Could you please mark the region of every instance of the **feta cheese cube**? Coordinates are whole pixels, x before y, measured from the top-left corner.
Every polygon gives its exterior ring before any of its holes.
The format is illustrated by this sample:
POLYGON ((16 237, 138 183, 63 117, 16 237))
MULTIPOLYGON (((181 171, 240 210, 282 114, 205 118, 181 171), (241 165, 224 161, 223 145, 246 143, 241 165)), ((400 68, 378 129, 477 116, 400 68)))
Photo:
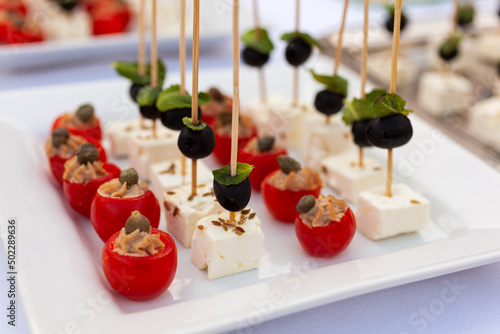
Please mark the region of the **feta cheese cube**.
POLYGON ((77 9, 69 13, 58 6, 44 6, 39 10, 43 10, 45 15, 49 15, 50 19, 44 20, 41 26, 45 37, 50 40, 59 39, 71 39, 88 37, 92 35, 92 20, 88 13, 82 10, 77 9))
POLYGON ((303 116, 303 128, 301 141, 299 147, 299 156, 303 159, 304 164, 314 169, 319 169, 321 160, 328 156, 337 154, 348 151, 352 147, 353 143, 351 132, 348 126, 341 120, 340 115, 331 116, 329 122, 326 124, 326 117, 322 114, 317 112, 308 114, 303 116))
MULTIPOLYGON (((191 171, 192 164, 190 159, 186 159, 185 164, 185 175, 182 174, 182 164, 181 159, 175 159, 171 160, 166 160, 161 162, 153 163, 150 168, 149 179, 150 177, 150 188, 156 196, 157 198, 161 199, 166 191, 174 189, 184 185, 192 184, 191 183, 192 176, 191 171)), ((201 160, 197 160, 197 182, 199 185, 206 184, 212 184, 213 180, 211 171, 201 160)))
POLYGON ((357 227, 365 236, 373 240, 377 240, 394 236, 401 234, 414 232, 426 228, 428 224, 430 211, 430 203, 426 198, 410 189, 406 184, 394 184, 392 190, 392 197, 385 196, 385 187, 380 187, 367 191, 361 192, 358 199, 359 203, 356 215, 357 227))
MULTIPOLYGON (((476 69, 477 65, 475 54, 475 44, 473 39, 466 37, 461 40, 459 47, 459 53, 450 63, 454 71, 464 74, 470 73, 476 69)), ((441 46, 445 40, 447 36, 439 35, 431 39, 427 46, 427 68, 430 70, 442 70, 445 61, 440 57, 439 52, 441 46)))
POLYGON ((260 226, 262 224, 254 212, 250 212, 246 215, 242 215, 247 219, 242 223, 240 223, 243 218, 241 213, 236 213, 236 224, 232 223, 235 227, 226 225, 229 219, 229 212, 224 210, 221 214, 204 217, 198 222, 193 236, 191 252, 191 261, 200 269, 207 269, 207 275, 209 280, 257 268, 259 265, 263 249, 264 235, 260 226), (222 217, 223 222, 219 221, 222 217))
POLYGON ((131 137, 139 135, 144 136, 150 134, 151 132, 152 121, 147 119, 143 119, 142 126, 140 119, 136 119, 132 120, 122 120, 112 121, 108 123, 106 131, 110 142, 111 154, 116 158, 124 158, 128 156, 129 140, 131 137))
POLYGON ((191 243, 197 222, 204 217, 220 213, 224 210, 216 200, 213 191, 212 184, 200 184, 197 189, 197 196, 191 196, 191 185, 183 186, 173 190, 167 191, 164 196, 164 203, 167 227, 168 231, 184 246, 188 248, 191 247, 191 243))
POLYGON ((361 192, 381 186, 383 186, 386 178, 384 170, 380 164, 374 160, 366 157, 363 158, 363 167, 359 167, 359 156, 352 152, 341 154, 327 157, 321 161, 321 166, 320 170, 323 178, 328 185, 341 194, 341 198, 354 203, 358 203, 358 196, 361 192))
POLYGON ((271 110, 269 121, 269 127, 272 133, 276 138, 277 144, 284 146, 290 149, 293 148, 298 148, 302 135, 304 116, 309 113, 313 113, 314 109, 310 104, 300 103, 296 106, 294 106, 289 103, 279 108, 271 110))
POLYGON ((244 111, 246 114, 251 115, 257 124, 259 136, 266 135, 272 135, 273 133, 272 128, 270 122, 271 113, 275 110, 279 110, 286 106, 290 104, 289 100, 282 96, 276 95, 278 96, 271 96, 267 97, 266 101, 262 101, 260 98, 249 101, 246 105, 244 111))
POLYGON ((481 61, 489 63, 496 65, 500 62, 500 35, 497 31, 489 33, 481 34, 477 37, 475 45, 475 51, 476 55, 481 61))
MULTIPOLYGON (((369 56, 367 64, 367 71, 373 78, 384 85, 389 86, 391 78, 391 68, 392 64, 391 55, 389 52, 380 52, 369 56)), ((402 53, 398 58, 397 69, 397 82, 398 86, 406 86, 412 83, 417 78, 418 70, 418 65, 412 58, 402 53)))
POLYGON ((418 101, 420 105, 433 115, 443 117, 448 115, 466 110, 469 106, 473 98, 473 86, 466 78, 460 75, 454 73, 428 72, 423 74, 420 80, 418 90, 418 101))
POLYGON ((500 152, 500 96, 490 98, 479 102, 471 109, 470 114, 469 129, 476 138, 485 144, 500 152))

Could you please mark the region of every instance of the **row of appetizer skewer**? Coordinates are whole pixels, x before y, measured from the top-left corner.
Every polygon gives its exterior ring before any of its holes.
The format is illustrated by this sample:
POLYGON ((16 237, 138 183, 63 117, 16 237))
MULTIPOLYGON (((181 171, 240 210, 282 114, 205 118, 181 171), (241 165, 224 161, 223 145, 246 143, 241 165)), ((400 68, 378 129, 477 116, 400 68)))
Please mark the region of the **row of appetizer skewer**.
MULTIPOLYGON (((98 235, 105 243, 102 260, 103 270, 111 286, 119 293, 133 300, 151 299, 166 290, 174 278, 177 264, 175 243, 168 233, 159 230, 160 202, 164 207, 168 232, 184 247, 191 247, 191 260, 200 269, 206 269, 209 280, 257 268, 263 251, 264 237, 257 213, 248 206, 252 190, 261 191, 265 206, 276 220, 294 224, 299 244, 312 256, 331 257, 347 249, 357 228, 368 238, 377 240, 420 230, 428 225, 430 202, 404 184, 392 184, 392 149, 405 145, 411 139, 413 131, 404 100, 395 93, 397 72, 394 66, 390 92, 375 90, 365 95, 366 67, 363 65, 361 97, 346 102, 348 82, 337 74, 341 53, 336 54, 334 75, 312 75, 327 87, 315 96, 315 108, 298 100, 299 67, 307 60, 317 42, 299 29, 300 0, 296 2, 296 31, 282 36, 288 43, 285 56, 294 70, 293 99, 266 97, 264 66, 273 48, 265 30, 261 28, 255 1, 255 29, 242 36, 245 46, 241 52, 246 63, 257 68, 260 74, 261 97, 246 106, 246 114, 240 115, 239 72, 238 0, 234 0, 233 35, 233 96, 226 96, 213 87, 208 94, 198 92, 199 30, 199 0, 194 0, 193 73, 192 97, 185 90, 185 42, 182 32, 180 40, 181 83, 162 90, 166 68, 158 61, 155 43, 155 0, 153 2, 151 61, 146 65, 143 30, 140 35, 139 62, 114 64, 118 72, 131 80, 130 96, 138 103, 142 118, 130 121, 117 121, 106 129, 113 156, 128 156, 131 167, 122 171, 105 161, 107 156, 99 143, 102 137, 99 121, 90 105, 83 105, 76 112, 63 115, 55 121, 51 137, 45 143, 54 176, 62 185, 67 200, 72 208, 90 219, 98 235), (371 146, 389 149, 387 179, 380 164, 363 156, 363 149, 371 146), (356 217, 344 200, 321 194, 323 179, 347 200, 358 205, 356 217), (200 160, 211 155, 224 166, 211 172, 200 160), (305 166, 287 155, 288 150, 298 148, 305 166), (277 121, 285 126, 279 127, 267 126, 277 121), (353 140, 359 149, 353 151, 353 140)), ((401 0, 396 0, 395 37, 399 36, 401 0)), ((395 39, 392 57, 397 64, 398 43, 395 39)), ((365 0, 365 29, 368 29, 368 0, 365 0)), ((181 32, 185 11, 185 1, 181 0, 181 32)), ((366 65, 367 51, 365 47, 363 60, 366 65)))

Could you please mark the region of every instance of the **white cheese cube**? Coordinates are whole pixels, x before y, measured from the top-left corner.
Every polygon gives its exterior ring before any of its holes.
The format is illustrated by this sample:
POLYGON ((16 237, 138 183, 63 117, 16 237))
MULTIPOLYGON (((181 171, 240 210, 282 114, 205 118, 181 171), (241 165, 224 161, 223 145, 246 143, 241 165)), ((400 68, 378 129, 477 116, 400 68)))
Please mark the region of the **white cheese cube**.
POLYGON ((178 147, 177 143, 179 132, 168 129, 162 126, 157 126, 157 135, 155 139, 150 131, 148 134, 137 134, 131 137, 129 141, 129 157, 131 167, 135 168, 143 181, 149 181, 149 176, 150 166, 154 163, 166 160, 169 160, 181 157, 181 153, 178 147))
POLYGON ((216 200, 213 191, 212 183, 208 184, 200 184, 197 188, 197 196, 191 196, 191 185, 183 186, 173 190, 167 191, 164 196, 164 200, 163 204, 165 209, 167 228, 170 233, 187 248, 191 247, 191 243, 197 222, 204 217, 220 213, 224 210, 216 200))
POLYGON ((39 10, 43 10, 47 15, 47 9, 51 13, 48 19, 44 20, 41 26, 43 32, 47 39, 68 39, 83 38, 92 35, 92 23, 89 14, 82 10, 76 9, 70 13, 67 12, 57 6, 45 6, 39 10))
MULTIPOLYGON (((167 160, 152 164, 150 168, 149 178, 150 180, 150 188, 156 196, 157 198, 161 199, 166 191, 171 190, 186 185, 191 184, 192 176, 191 174, 192 160, 185 158, 185 175, 182 174, 182 163, 180 157, 179 159, 167 160)), ((197 184, 201 185, 206 184, 212 184, 213 182, 212 172, 211 171, 202 160, 197 160, 197 184)))
POLYGON ((473 97, 473 86, 466 78, 460 75, 454 73, 428 72, 423 74, 420 80, 418 90, 418 101, 421 106, 433 115, 443 117, 448 115, 466 110, 469 106, 473 97))
POLYGON ((236 213, 236 224, 237 228, 241 228, 244 232, 238 234, 236 228, 230 226, 225 229, 223 224, 218 220, 221 218, 227 222, 229 218, 229 212, 225 211, 220 214, 202 218, 198 223, 193 236, 191 252, 191 260, 199 269, 203 269, 207 268, 207 275, 209 280, 257 268, 259 265, 263 249, 264 235, 260 227, 261 223, 253 211, 246 215, 247 219, 242 224, 238 224, 242 218, 240 213, 236 213), (220 225, 220 226, 215 225, 213 221, 220 225))
MULTIPOLYGON (((367 71, 374 79, 384 85, 389 86, 391 78, 391 54, 388 52, 380 52, 369 56, 367 64, 367 71)), ((412 83, 417 78, 418 70, 418 65, 412 58, 404 54, 400 54, 398 58, 397 69, 397 82, 398 86, 406 86, 412 83)))
POLYGON ((270 122, 271 113, 275 110, 281 110, 284 106, 288 106, 290 103, 289 99, 282 96, 277 95, 275 96, 268 96, 265 102, 260 99, 260 98, 249 101, 245 106, 244 112, 249 115, 251 115, 257 124, 259 136, 273 134, 270 122))
POLYGON ((350 129, 342 120, 339 115, 331 116, 329 122, 326 124, 326 117, 318 112, 308 114, 303 116, 303 127, 302 136, 299 147, 299 154, 306 165, 314 169, 319 169, 321 160, 328 156, 346 152, 352 147, 353 143, 352 137, 350 129))
POLYGON ((277 144, 284 146, 290 149, 298 148, 302 135, 304 124, 304 117, 306 114, 315 112, 313 106, 309 104, 301 103, 294 107, 290 102, 280 108, 271 110, 269 121, 269 128, 276 139, 277 144))
POLYGON ((141 135, 145 136, 150 134, 151 132, 152 121, 147 119, 143 119, 142 126, 140 119, 136 119, 132 120, 122 120, 112 121, 107 124, 106 132, 110 141, 111 153, 115 158, 123 158, 127 157, 129 148, 129 139, 134 136, 141 135))
POLYGON ((487 145, 500 152, 500 96, 486 99, 477 103, 470 111, 470 121, 469 126, 470 130, 475 137, 486 145, 487 145))
POLYGON ((394 236, 401 234, 414 232, 426 228, 428 224, 430 211, 430 203, 426 198, 410 189, 406 184, 394 184, 392 190, 392 197, 385 196, 385 187, 381 187, 360 193, 358 200, 359 202, 358 209, 356 214, 357 228, 367 237, 373 240, 377 240, 394 236))
POLYGON ((475 51, 476 55, 481 61, 489 63, 496 65, 500 62, 500 33, 496 32, 487 33, 479 35, 476 40, 475 47, 475 51))
POLYGON ((320 169, 322 177, 328 185, 341 194, 341 198, 354 203, 358 203, 358 196, 361 192, 378 187, 383 186, 386 178, 384 170, 380 164, 374 160, 366 157, 363 158, 363 168, 359 164, 359 156, 351 152, 341 154, 328 157, 322 160, 320 169))
MULTIPOLYGON (((454 71, 464 74, 472 73, 476 69, 477 65, 475 54, 475 44, 473 39, 464 37, 459 44, 459 52, 457 56, 449 62, 450 63, 454 71)), ((447 36, 440 35, 431 39, 427 46, 427 64, 426 68, 430 70, 442 70, 445 62, 440 56, 439 53, 440 48, 447 36)))

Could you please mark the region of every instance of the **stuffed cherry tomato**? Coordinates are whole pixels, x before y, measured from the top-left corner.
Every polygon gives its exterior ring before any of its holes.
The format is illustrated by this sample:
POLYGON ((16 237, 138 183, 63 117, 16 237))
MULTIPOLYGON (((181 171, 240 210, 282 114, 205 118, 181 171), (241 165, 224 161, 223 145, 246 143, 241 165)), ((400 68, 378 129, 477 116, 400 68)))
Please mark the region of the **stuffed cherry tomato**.
POLYGON ((175 243, 168 233, 150 227, 148 219, 135 210, 121 230, 110 237, 104 247, 102 255, 102 265, 104 274, 111 287, 124 297, 137 301, 149 300, 158 296, 168 289, 175 276, 177 265, 177 252, 175 243))
POLYGON ((297 237, 303 249, 312 256, 319 257, 332 257, 344 251, 350 244, 354 236, 356 229, 356 220, 352 211, 344 201, 338 200, 332 196, 320 196, 317 200, 314 196, 310 195, 302 198, 297 205, 298 214, 295 221, 295 229, 297 237))
POLYGON ((283 147, 275 145, 274 137, 265 136, 258 139, 256 138, 251 139, 239 152, 239 160, 244 163, 247 163, 254 166, 254 168, 249 176, 252 188, 260 192, 262 182, 267 175, 274 171, 279 169, 279 165, 277 159, 278 156, 287 154, 287 150, 283 147))
POLYGON ((78 148, 75 156, 67 161, 64 166, 65 170, 63 176, 63 188, 67 201, 74 210, 87 217, 90 217, 90 210, 92 201, 100 185, 120 176, 120 169, 115 165, 107 163, 103 163, 99 161, 99 153, 96 147, 89 143, 85 143, 78 148))
POLYGON ((151 190, 150 191, 146 183, 138 183, 138 174, 132 167, 121 172, 120 177, 112 180, 101 185, 93 199, 91 206, 90 216, 93 227, 101 239, 105 242, 109 237, 123 228, 126 221, 133 211, 138 211, 143 213, 150 222, 152 227, 157 228, 159 224, 161 211, 158 201, 151 190))
POLYGON ((94 115, 94 108, 89 104, 85 104, 80 106, 75 113, 67 113, 58 117, 54 122, 52 127, 52 131, 56 128, 63 127, 68 129, 70 133, 86 138, 96 139, 100 143, 102 136, 102 132, 99 119, 94 115))
POLYGON ((23 1, 19 0, 0 0, 0 12, 16 12, 23 16, 25 16, 27 12, 27 9, 23 1))
POLYGON ((202 116, 201 120, 207 124, 212 125, 216 119, 217 115, 224 112, 231 112, 233 100, 231 96, 223 95, 217 88, 213 87, 209 89, 209 93, 211 98, 209 103, 205 105, 201 106, 202 116))
POLYGON ((308 195, 319 196, 322 188, 322 180, 316 172, 308 167, 302 167, 298 162, 287 156, 280 156, 277 158, 280 169, 273 172, 266 177, 262 183, 261 187, 263 199, 266 206, 270 213, 278 220, 291 223, 295 221, 296 213, 295 209, 299 201, 303 196, 308 195))
POLYGON ((0 43, 13 44, 17 44, 43 41, 43 36, 41 30, 32 22, 26 19, 22 13, 17 11, 10 11, 2 12, 0 9, 0 43))
MULTIPOLYGON (((214 156, 215 156, 220 164, 224 165, 229 164, 231 152, 231 128, 232 114, 227 112, 217 114, 217 118, 214 124, 214 128, 216 140, 215 147, 213 151, 214 156)), ((257 136, 257 129, 251 117, 244 115, 240 115, 238 147, 241 148, 245 146, 251 139, 257 136)))
POLYGON ((88 142, 96 146, 99 152, 99 161, 106 162, 107 158, 106 153, 102 146, 95 140, 82 137, 70 134, 66 128, 56 128, 52 133, 50 138, 48 138, 45 144, 45 148, 53 175, 60 185, 62 185, 62 178, 64 171, 64 164, 75 155, 76 151, 80 145, 88 142))
POLYGON ((124 2, 114 1, 113 2, 107 1, 99 2, 94 5, 90 13, 92 18, 93 26, 93 35, 99 35, 116 33, 120 33, 125 31, 131 18, 131 13, 128 7, 124 2))

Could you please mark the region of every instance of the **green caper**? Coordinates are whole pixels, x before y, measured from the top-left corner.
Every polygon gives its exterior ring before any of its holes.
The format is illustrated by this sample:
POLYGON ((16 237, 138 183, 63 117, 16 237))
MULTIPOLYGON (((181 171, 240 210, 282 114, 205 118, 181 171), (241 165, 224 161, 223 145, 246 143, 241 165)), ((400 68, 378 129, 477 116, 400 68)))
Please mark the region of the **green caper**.
POLYGON ((88 104, 83 104, 85 105, 80 106, 76 112, 76 116, 83 122, 86 123, 86 122, 90 121, 93 116, 94 112, 94 109, 92 105, 88 104))
POLYGON ((127 184, 127 188, 129 188, 133 185, 137 184, 139 179, 138 174, 134 168, 129 168, 122 171, 119 178, 120 183, 122 184, 126 182, 127 184))
POLYGON ((257 144, 258 150, 261 152, 266 152, 270 151, 273 147, 274 146, 275 138, 272 136, 264 136, 260 138, 259 137, 257 144))
POLYGON ((76 151, 76 155, 77 159, 80 164, 85 165, 90 162, 90 163, 94 162, 98 160, 100 155, 98 150, 97 149, 93 144, 89 143, 85 143, 81 145, 80 145, 76 151))
POLYGON ((296 207, 296 211, 302 214, 304 214, 308 212, 315 206, 316 202, 316 198, 312 195, 306 195, 301 198, 298 203, 296 207))
POLYGON ((137 228, 140 232, 144 232, 149 233, 151 229, 150 222, 147 218, 138 211, 137 210, 132 212, 130 217, 127 220, 125 226, 125 232, 126 234, 130 234, 134 232, 137 228))
POLYGON ((70 136, 69 131, 65 128, 56 128, 52 133, 51 139, 52 145, 53 147, 58 148, 63 144, 67 143, 68 140, 70 136))
POLYGON ((222 93, 215 87, 213 87, 209 89, 209 94, 215 101, 222 102, 224 99, 224 97, 222 93))
POLYGON ((286 174, 288 174, 293 171, 294 172, 298 172, 301 168, 301 166, 299 162, 288 156, 284 155, 281 155, 277 157, 278 163, 282 172, 286 174))

